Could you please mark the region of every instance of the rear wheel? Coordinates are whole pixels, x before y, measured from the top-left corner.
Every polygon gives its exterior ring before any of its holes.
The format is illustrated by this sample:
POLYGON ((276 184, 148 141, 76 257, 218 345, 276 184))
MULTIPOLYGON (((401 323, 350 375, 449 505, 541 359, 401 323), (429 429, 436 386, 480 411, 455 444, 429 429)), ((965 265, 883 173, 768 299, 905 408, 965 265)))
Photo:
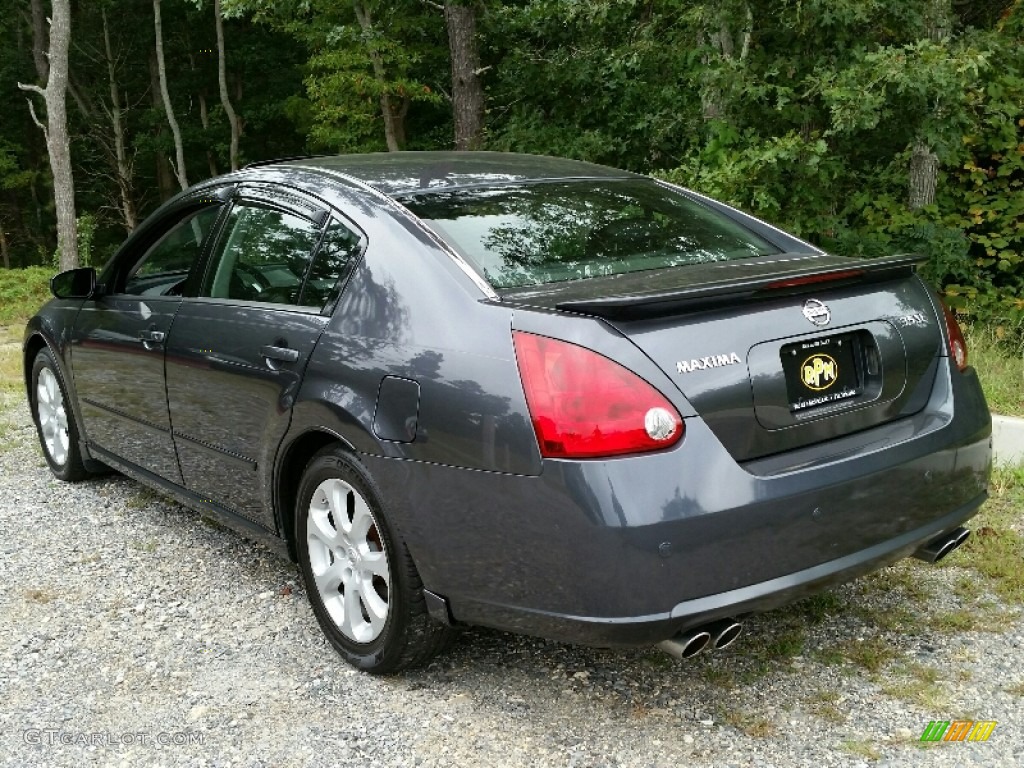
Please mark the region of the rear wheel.
POLYGON ((79 445, 79 432, 72 413, 65 388, 51 352, 44 348, 36 356, 32 370, 31 404, 34 419, 44 455, 54 475, 63 481, 75 481, 85 478, 90 474, 84 466, 79 445))
POLYGON ((406 546, 388 520, 371 482, 359 465, 338 448, 330 448, 316 455, 306 469, 299 489, 296 522, 296 540, 300 567, 309 599, 322 630, 339 653, 353 666, 369 672, 382 674, 424 664, 442 650, 452 636, 453 629, 432 619, 427 613, 420 579, 406 546))

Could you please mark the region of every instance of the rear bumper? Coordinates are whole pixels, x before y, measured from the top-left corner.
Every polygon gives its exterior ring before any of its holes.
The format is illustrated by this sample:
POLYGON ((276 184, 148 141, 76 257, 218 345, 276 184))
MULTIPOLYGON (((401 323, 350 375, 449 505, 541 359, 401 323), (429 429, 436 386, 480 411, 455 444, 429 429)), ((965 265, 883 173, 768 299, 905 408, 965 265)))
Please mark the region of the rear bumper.
POLYGON ((784 468, 737 465, 700 419, 687 419, 687 434, 681 446, 665 453, 607 461, 545 461, 542 475, 528 478, 365 456, 368 469, 394 497, 390 504, 428 590, 447 598, 453 620, 571 642, 596 645, 645 645, 664 640, 682 630, 721 617, 771 609, 892 563, 973 516, 986 498, 991 459, 991 421, 975 376, 945 372, 928 407, 916 415, 822 446, 830 455, 784 468))
POLYGON ((484 606, 474 623, 493 624, 509 630, 575 643, 599 646, 632 646, 653 645, 680 632, 718 619, 771 610, 882 568, 908 556, 921 546, 942 533, 955 528, 974 516, 988 496, 985 493, 933 524, 859 552, 800 571, 730 591, 680 602, 667 613, 639 616, 607 618, 563 615, 518 609, 504 610, 499 606, 484 606))

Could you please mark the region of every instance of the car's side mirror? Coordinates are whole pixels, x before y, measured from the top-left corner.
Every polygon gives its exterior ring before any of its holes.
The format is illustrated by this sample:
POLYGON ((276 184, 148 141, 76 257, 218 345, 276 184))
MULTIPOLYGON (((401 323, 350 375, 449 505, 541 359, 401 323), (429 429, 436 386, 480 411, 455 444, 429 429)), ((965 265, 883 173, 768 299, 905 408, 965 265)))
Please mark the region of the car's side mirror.
POLYGON ((55 275, 50 282, 51 293, 58 299, 87 299, 93 297, 96 293, 97 286, 96 279, 96 272, 93 267, 68 270, 55 275))

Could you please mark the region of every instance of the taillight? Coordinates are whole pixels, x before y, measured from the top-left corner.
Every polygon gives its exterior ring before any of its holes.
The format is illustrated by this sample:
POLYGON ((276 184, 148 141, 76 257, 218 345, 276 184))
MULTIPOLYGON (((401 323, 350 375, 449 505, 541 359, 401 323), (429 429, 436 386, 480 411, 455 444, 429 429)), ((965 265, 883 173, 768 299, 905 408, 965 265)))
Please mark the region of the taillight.
POLYGON ((552 458, 593 458, 663 449, 677 443, 683 434, 683 421, 674 406, 650 384, 624 367, 593 351, 571 343, 523 332, 513 332, 516 355, 529 409, 542 456, 552 458))
POLYGON ((943 307, 949 343, 950 354, 960 371, 964 371, 967 367, 967 349, 965 339, 961 328, 954 313, 943 303, 943 307))

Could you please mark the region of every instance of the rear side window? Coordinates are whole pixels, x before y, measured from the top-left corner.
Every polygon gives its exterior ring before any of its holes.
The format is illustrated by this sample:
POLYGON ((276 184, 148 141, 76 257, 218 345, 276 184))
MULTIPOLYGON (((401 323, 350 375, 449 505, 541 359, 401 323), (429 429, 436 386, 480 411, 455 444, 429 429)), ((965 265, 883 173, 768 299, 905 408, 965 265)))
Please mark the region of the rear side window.
POLYGON ((331 304, 336 300, 357 258, 361 248, 361 240, 359 236, 337 220, 332 220, 328 226, 309 271, 300 300, 300 304, 322 309, 331 304))
POLYGON ((779 249, 726 216, 648 179, 531 182, 485 189, 466 189, 415 194, 400 200, 474 265, 495 288, 512 288, 708 262, 725 261, 778 253, 779 249))

